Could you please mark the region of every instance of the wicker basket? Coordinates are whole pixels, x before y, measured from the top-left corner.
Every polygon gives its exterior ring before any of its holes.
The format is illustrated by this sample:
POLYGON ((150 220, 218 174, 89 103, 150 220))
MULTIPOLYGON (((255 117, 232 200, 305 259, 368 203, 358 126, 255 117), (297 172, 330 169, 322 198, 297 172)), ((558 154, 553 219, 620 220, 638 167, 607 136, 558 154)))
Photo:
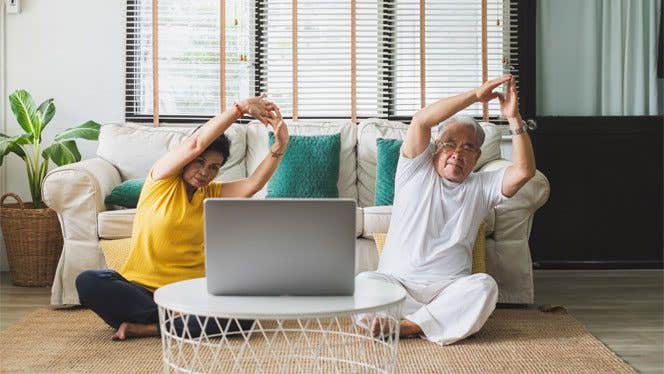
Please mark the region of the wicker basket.
POLYGON ((49 208, 41 209, 33 209, 31 203, 23 203, 17 195, 12 193, 6 193, 0 199, 0 224, 2 231, 9 264, 11 278, 13 285, 36 287, 52 285, 56 268, 63 246, 63 239, 56 212, 49 208), (18 204, 4 204, 4 200, 10 196, 16 200, 18 204))

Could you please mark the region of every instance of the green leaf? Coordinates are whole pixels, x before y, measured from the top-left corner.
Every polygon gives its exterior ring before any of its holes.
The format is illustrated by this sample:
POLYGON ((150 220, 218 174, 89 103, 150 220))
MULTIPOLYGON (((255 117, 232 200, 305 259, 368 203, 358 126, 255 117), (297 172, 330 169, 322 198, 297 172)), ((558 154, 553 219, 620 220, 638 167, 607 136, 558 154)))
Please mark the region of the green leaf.
POLYGON ((11 137, 4 134, 0 134, 0 165, 3 165, 4 157, 11 152, 15 153, 16 155, 25 160, 26 158, 26 154, 21 145, 28 144, 31 137, 27 134, 11 137))
POLYGON ((18 90, 13 93, 9 97, 12 110, 20 126, 35 139, 39 139, 39 130, 42 126, 38 123, 40 118, 36 115, 35 105, 32 98, 28 92, 24 90, 18 90))
POLYGON ((41 127, 40 134, 49 122, 50 122, 54 115, 56 109, 52 98, 43 102, 37 109, 37 113, 41 127))
POLYGON ((80 138, 88 140, 97 140, 99 135, 101 125, 93 121, 88 121, 83 124, 76 127, 70 128, 59 134, 55 137, 55 141, 59 142, 74 139, 80 138))
POLYGON ((80 153, 76 145, 75 141, 71 140, 66 141, 56 141, 48 147, 41 153, 44 158, 52 160, 57 166, 60 166, 80 161, 81 157, 80 153))

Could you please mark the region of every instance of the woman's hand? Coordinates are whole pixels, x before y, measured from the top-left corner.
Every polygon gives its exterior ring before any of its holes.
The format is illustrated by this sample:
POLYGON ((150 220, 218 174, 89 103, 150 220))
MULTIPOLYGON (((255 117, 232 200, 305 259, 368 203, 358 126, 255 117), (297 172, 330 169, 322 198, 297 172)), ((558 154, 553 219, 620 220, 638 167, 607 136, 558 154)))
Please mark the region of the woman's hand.
POLYGON ((270 120, 274 117, 274 113, 278 108, 275 103, 266 99, 266 95, 267 94, 263 93, 259 96, 245 99, 238 102, 238 105, 242 111, 248 114, 257 119, 267 126, 270 120))
POLYGON ((274 142, 270 150, 274 153, 283 154, 287 147, 289 140, 289 136, 287 127, 278 107, 274 106, 276 107, 273 117, 271 117, 269 121, 269 125, 273 128, 274 134, 274 142))

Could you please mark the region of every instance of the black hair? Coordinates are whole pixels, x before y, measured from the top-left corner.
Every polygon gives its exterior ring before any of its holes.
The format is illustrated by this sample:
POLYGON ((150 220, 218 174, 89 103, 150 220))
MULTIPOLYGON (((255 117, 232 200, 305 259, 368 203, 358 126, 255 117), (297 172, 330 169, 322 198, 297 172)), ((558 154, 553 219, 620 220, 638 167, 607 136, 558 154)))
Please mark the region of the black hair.
MULTIPOLYGON (((230 155, 230 150, 231 142, 229 138, 224 134, 222 134, 214 140, 205 150, 206 151, 212 150, 220 153, 223 158, 222 162, 222 166, 227 162, 230 155)), ((202 125, 197 127, 194 131, 194 133, 200 129, 202 125)))

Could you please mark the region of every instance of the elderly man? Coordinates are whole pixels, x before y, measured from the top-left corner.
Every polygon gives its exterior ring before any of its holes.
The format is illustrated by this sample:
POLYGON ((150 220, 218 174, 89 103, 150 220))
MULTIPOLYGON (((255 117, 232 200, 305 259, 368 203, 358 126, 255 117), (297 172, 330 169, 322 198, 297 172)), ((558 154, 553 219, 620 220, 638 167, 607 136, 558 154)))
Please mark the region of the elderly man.
MULTIPOLYGON (((441 100, 419 111, 413 118, 402 147, 395 178, 395 197, 389 231, 377 272, 360 273, 358 277, 379 279, 399 285, 407 291, 400 327, 400 336, 405 337, 418 335, 441 345, 451 344, 479 331, 495 308, 498 292, 497 284, 491 276, 481 273, 471 275, 472 249, 478 228, 493 207, 514 195, 536 172, 532 145, 518 110, 518 101, 513 76, 505 75, 469 92, 441 100), (483 130, 473 118, 454 114, 474 103, 487 101, 498 98, 503 115, 508 119, 513 136, 513 164, 500 170, 472 173, 481 152, 480 147, 484 140, 483 130), (443 121, 443 132, 434 142, 435 150, 430 150, 431 128, 443 121), (507 84, 507 94, 493 91, 502 84, 507 84)), ((370 318, 374 335, 379 335, 382 324, 378 318, 370 318)))

